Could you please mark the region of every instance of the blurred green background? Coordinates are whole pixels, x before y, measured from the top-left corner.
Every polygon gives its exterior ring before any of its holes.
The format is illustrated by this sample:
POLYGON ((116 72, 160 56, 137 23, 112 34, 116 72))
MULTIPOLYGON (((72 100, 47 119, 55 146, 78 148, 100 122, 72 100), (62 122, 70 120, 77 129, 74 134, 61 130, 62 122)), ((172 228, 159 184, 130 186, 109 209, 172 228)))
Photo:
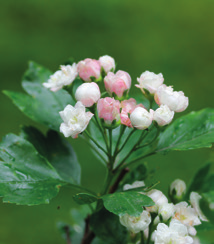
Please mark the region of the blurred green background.
MULTIPOLYGON (((136 0, 77 0, 22 0, 16 1, 1 1, 0 16, 0 50, 1 56, 0 63, 1 75, 0 90, 7 89, 21 91, 20 80, 29 60, 33 60, 45 66, 54 71, 58 69, 59 65, 72 56, 77 61, 88 57, 97 59, 101 56, 107 54, 115 58, 118 69, 127 71, 131 76, 134 84, 141 73, 147 70, 163 74, 167 85, 173 85, 176 90, 183 90, 190 100, 190 104, 188 108, 183 114, 206 107, 213 107, 213 98, 214 32, 213 28, 214 18, 214 0, 182 0, 178 1, 164 0, 152 0, 148 1, 136 0)), ((32 207, 20 206, 0 203, 0 244, 43 244, 47 243, 56 244, 64 243, 56 229, 56 223, 60 220, 71 223, 70 208, 75 205, 72 201, 72 192, 66 188, 48 205, 44 205, 32 207)), ((151 168, 155 167, 157 171, 156 178, 160 181, 159 188, 166 193, 168 185, 176 178, 181 178, 188 183, 193 174, 207 160, 214 157, 213 149, 203 149, 194 151, 170 153, 166 156, 153 156, 147 160, 151 168)), ((104 169, 90 152, 87 145, 78 140, 71 140, 82 166, 82 183, 96 190, 100 189, 104 174, 104 169), (80 152, 84 146, 84 153, 80 152)), ((0 105, 1 122, 0 139, 8 132, 19 133, 20 125, 36 124, 26 118, 1 92, 0 97, 0 105)), ((137 90, 133 89, 133 93, 137 90)))

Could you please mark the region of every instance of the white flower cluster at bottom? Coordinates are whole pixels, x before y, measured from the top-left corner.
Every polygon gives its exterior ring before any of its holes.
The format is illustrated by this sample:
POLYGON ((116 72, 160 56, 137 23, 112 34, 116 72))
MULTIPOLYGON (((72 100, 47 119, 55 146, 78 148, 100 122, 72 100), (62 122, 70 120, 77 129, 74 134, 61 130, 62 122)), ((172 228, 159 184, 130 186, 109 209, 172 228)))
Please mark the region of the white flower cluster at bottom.
MULTIPOLYGON (((155 205, 150 207, 142 208, 142 214, 138 217, 134 217, 127 214, 121 217, 120 218, 120 223, 126 227, 129 231, 136 234, 143 230, 145 238, 148 238, 149 226, 151 224, 153 225, 152 229, 156 228, 151 235, 154 242, 154 244, 191 244, 198 243, 197 238, 193 238, 197 233, 194 227, 201 224, 201 221, 207 221, 207 218, 203 214, 199 206, 199 201, 201 197, 197 192, 191 192, 190 196, 190 200, 191 206, 186 202, 182 201, 175 204, 173 203, 169 203, 167 198, 160 190, 153 189, 148 192, 139 192, 148 196, 154 201, 155 205)), ((171 184, 170 191, 170 196, 174 195, 174 199, 183 199, 180 197, 184 196, 186 189, 186 184, 181 180, 177 179, 171 184)), ((124 185, 123 190, 129 190, 141 186, 145 186, 144 182, 136 181, 132 185, 128 184, 124 185)))

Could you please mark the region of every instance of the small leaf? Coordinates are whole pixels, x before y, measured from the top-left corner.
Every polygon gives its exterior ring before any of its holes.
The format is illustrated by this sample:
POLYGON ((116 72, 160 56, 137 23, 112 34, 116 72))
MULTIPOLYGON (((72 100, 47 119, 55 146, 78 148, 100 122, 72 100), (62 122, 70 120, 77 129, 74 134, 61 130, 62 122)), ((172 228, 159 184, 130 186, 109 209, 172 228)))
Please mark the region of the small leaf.
POLYGON ((91 194, 85 193, 79 193, 75 195, 73 195, 73 199, 76 200, 74 201, 81 205, 86 204, 90 204, 94 202, 99 200, 100 199, 95 196, 91 194))
POLYGON ((119 244, 123 244, 127 242, 127 231, 125 227, 120 224, 118 216, 115 215, 111 213, 104 208, 101 209, 101 210, 93 214, 92 215, 90 219, 90 225, 95 234, 102 241, 97 240, 92 243, 98 243, 115 244, 115 243, 119 244))
POLYGON ((21 136, 25 139, 32 143, 39 153, 47 159, 51 163, 63 180, 69 183, 74 184, 80 184, 81 169, 74 151, 70 144, 62 137, 56 132, 51 130, 47 133, 46 137, 38 130, 33 127, 23 127, 22 130, 21 136))
POLYGON ((172 150, 187 150, 200 148, 207 147, 211 147, 214 140, 214 109, 208 108, 197 112, 192 112, 176 120, 170 125, 166 129, 159 137, 159 142, 157 146, 156 152, 165 153, 172 150))
POLYGON ((146 206, 150 206, 154 205, 154 203, 151 198, 147 196, 137 192, 133 191, 127 191, 125 192, 121 192, 102 196, 105 208, 109 211, 117 215, 121 216, 127 214, 131 215, 132 216, 139 216, 143 211, 143 207, 146 206))
POLYGON ((54 130, 59 131, 60 124, 62 123, 62 119, 60 118, 59 111, 62 111, 66 105, 70 104, 74 104, 74 102, 69 94, 63 89, 56 92, 52 92, 43 86, 42 83, 46 82, 51 74, 50 71, 35 63, 30 62, 29 67, 24 76, 24 81, 23 79, 22 85, 27 94, 17 92, 9 91, 3 91, 23 113, 27 116, 33 120, 42 124, 54 130))

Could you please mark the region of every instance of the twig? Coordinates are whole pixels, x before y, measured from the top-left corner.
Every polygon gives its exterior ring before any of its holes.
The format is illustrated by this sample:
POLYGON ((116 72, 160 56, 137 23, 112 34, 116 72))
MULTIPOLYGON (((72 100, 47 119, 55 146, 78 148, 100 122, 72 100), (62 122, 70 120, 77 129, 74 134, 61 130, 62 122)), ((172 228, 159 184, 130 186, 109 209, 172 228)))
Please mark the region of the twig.
POLYGON ((90 216, 89 214, 85 220, 85 229, 83 238, 81 244, 90 244, 92 240, 93 240, 95 236, 94 232, 89 229, 89 226, 90 216))
POLYGON ((120 182, 129 171, 130 171, 129 168, 124 168, 120 173, 117 179, 113 185, 111 187, 109 193, 114 193, 116 190, 120 182))
POLYGON ((63 227, 65 228, 64 229, 66 233, 66 240, 67 244, 73 244, 71 242, 69 230, 69 226, 67 225, 63 227))

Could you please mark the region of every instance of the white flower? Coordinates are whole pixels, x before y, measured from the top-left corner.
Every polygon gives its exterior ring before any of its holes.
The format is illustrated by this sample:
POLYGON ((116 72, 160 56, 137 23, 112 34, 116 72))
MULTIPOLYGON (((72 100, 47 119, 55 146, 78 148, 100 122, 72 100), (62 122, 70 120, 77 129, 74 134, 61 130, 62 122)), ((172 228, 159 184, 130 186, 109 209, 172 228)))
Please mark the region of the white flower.
POLYGON ((128 230, 134 233, 138 233, 138 232, 146 230, 147 228, 151 222, 151 218, 150 213, 145 210, 144 210, 139 217, 134 217, 127 214, 120 216, 120 223, 125 226, 128 230))
POLYGON ((190 202, 193 207, 202 221, 208 221, 208 220, 204 214, 202 212, 199 205, 199 202, 202 197, 196 192, 191 192, 190 197, 190 202))
POLYGON ((185 194, 186 190, 186 185, 184 181, 179 179, 177 179, 173 181, 170 186, 170 195, 174 195, 173 194, 175 191, 175 195, 179 198, 183 195, 185 194))
POLYGON ((165 221, 166 221, 174 215, 175 209, 173 204, 171 203, 165 203, 159 206, 158 214, 161 215, 161 216, 164 222, 165 221))
POLYGON ((99 61, 101 65, 107 74, 109 71, 114 71, 115 69, 115 60, 111 57, 107 55, 105 55, 101 57, 100 56, 99 61))
POLYGON ((173 91, 173 89, 171 86, 161 85, 157 90, 154 97, 157 104, 159 105, 163 104, 168 106, 170 110, 177 112, 181 112, 185 110, 187 108, 188 104, 188 97, 185 97, 183 92, 182 91, 176 92, 178 91, 173 91))
POLYGON ((144 92, 145 94, 144 89, 148 90, 151 94, 154 94, 159 86, 163 84, 164 79, 162 73, 160 73, 156 75, 155 73, 147 71, 145 71, 145 72, 141 74, 140 78, 137 78, 137 80, 139 83, 140 84, 135 86, 139 88, 144 92))
POLYGON ((124 192, 126 190, 127 190, 140 187, 144 187, 145 185, 144 181, 136 181, 132 184, 125 184, 123 187, 124 192))
POLYGON ((164 204, 168 203, 168 200, 166 196, 160 191, 156 189, 152 189, 152 190, 146 193, 146 195, 150 197, 155 203, 155 205, 150 207, 147 207, 147 210, 151 212, 158 212, 160 206, 164 204))
POLYGON ((96 83, 92 82, 90 83, 84 83, 78 87, 75 94, 75 99, 76 97, 77 101, 81 101, 82 103, 85 107, 90 107, 100 99, 101 95, 99 87, 96 83))
POLYGON ((196 225, 200 225, 201 223, 201 222, 198 217, 198 215, 194 208, 193 209, 190 205, 189 207, 187 202, 181 202, 175 205, 175 213, 173 217, 173 219, 175 219, 179 220, 179 221, 187 226, 188 230, 191 235, 196 234, 196 230, 192 228, 192 227, 196 225))
POLYGON ((169 124, 172 120, 174 116, 174 111, 171 111, 167 105, 161 105, 158 109, 154 111, 153 120, 155 120, 158 124, 159 126, 163 126, 169 124))
POLYGON ((81 102, 77 102, 74 108, 72 105, 67 105, 63 111, 59 112, 61 117, 64 122, 60 126, 60 132, 62 132, 66 138, 70 136, 73 138, 77 138, 79 133, 83 132, 86 128, 89 122, 93 115, 91 112, 85 112, 85 106, 83 106, 81 102))
POLYGON ((145 109, 141 107, 136 107, 132 113, 131 112, 130 118, 132 126, 133 126, 138 129, 143 130, 147 128, 151 125, 153 118, 153 110, 150 109, 150 112, 149 112, 145 109))
POLYGON ((63 64, 60 68, 62 69, 57 71, 52 75, 50 77, 46 83, 43 83, 43 86, 50 89, 50 90, 55 92, 59 90, 64 86, 69 85, 74 81, 78 73, 77 72, 77 68, 75 63, 73 63, 72 67, 71 65, 63 66, 63 64))
POLYGON ((162 223, 159 223, 157 227, 157 231, 156 229, 154 233, 155 244, 191 244, 193 243, 193 239, 189 236, 188 237, 188 232, 186 226, 176 220, 172 220, 170 223, 169 227, 166 225, 162 223))

